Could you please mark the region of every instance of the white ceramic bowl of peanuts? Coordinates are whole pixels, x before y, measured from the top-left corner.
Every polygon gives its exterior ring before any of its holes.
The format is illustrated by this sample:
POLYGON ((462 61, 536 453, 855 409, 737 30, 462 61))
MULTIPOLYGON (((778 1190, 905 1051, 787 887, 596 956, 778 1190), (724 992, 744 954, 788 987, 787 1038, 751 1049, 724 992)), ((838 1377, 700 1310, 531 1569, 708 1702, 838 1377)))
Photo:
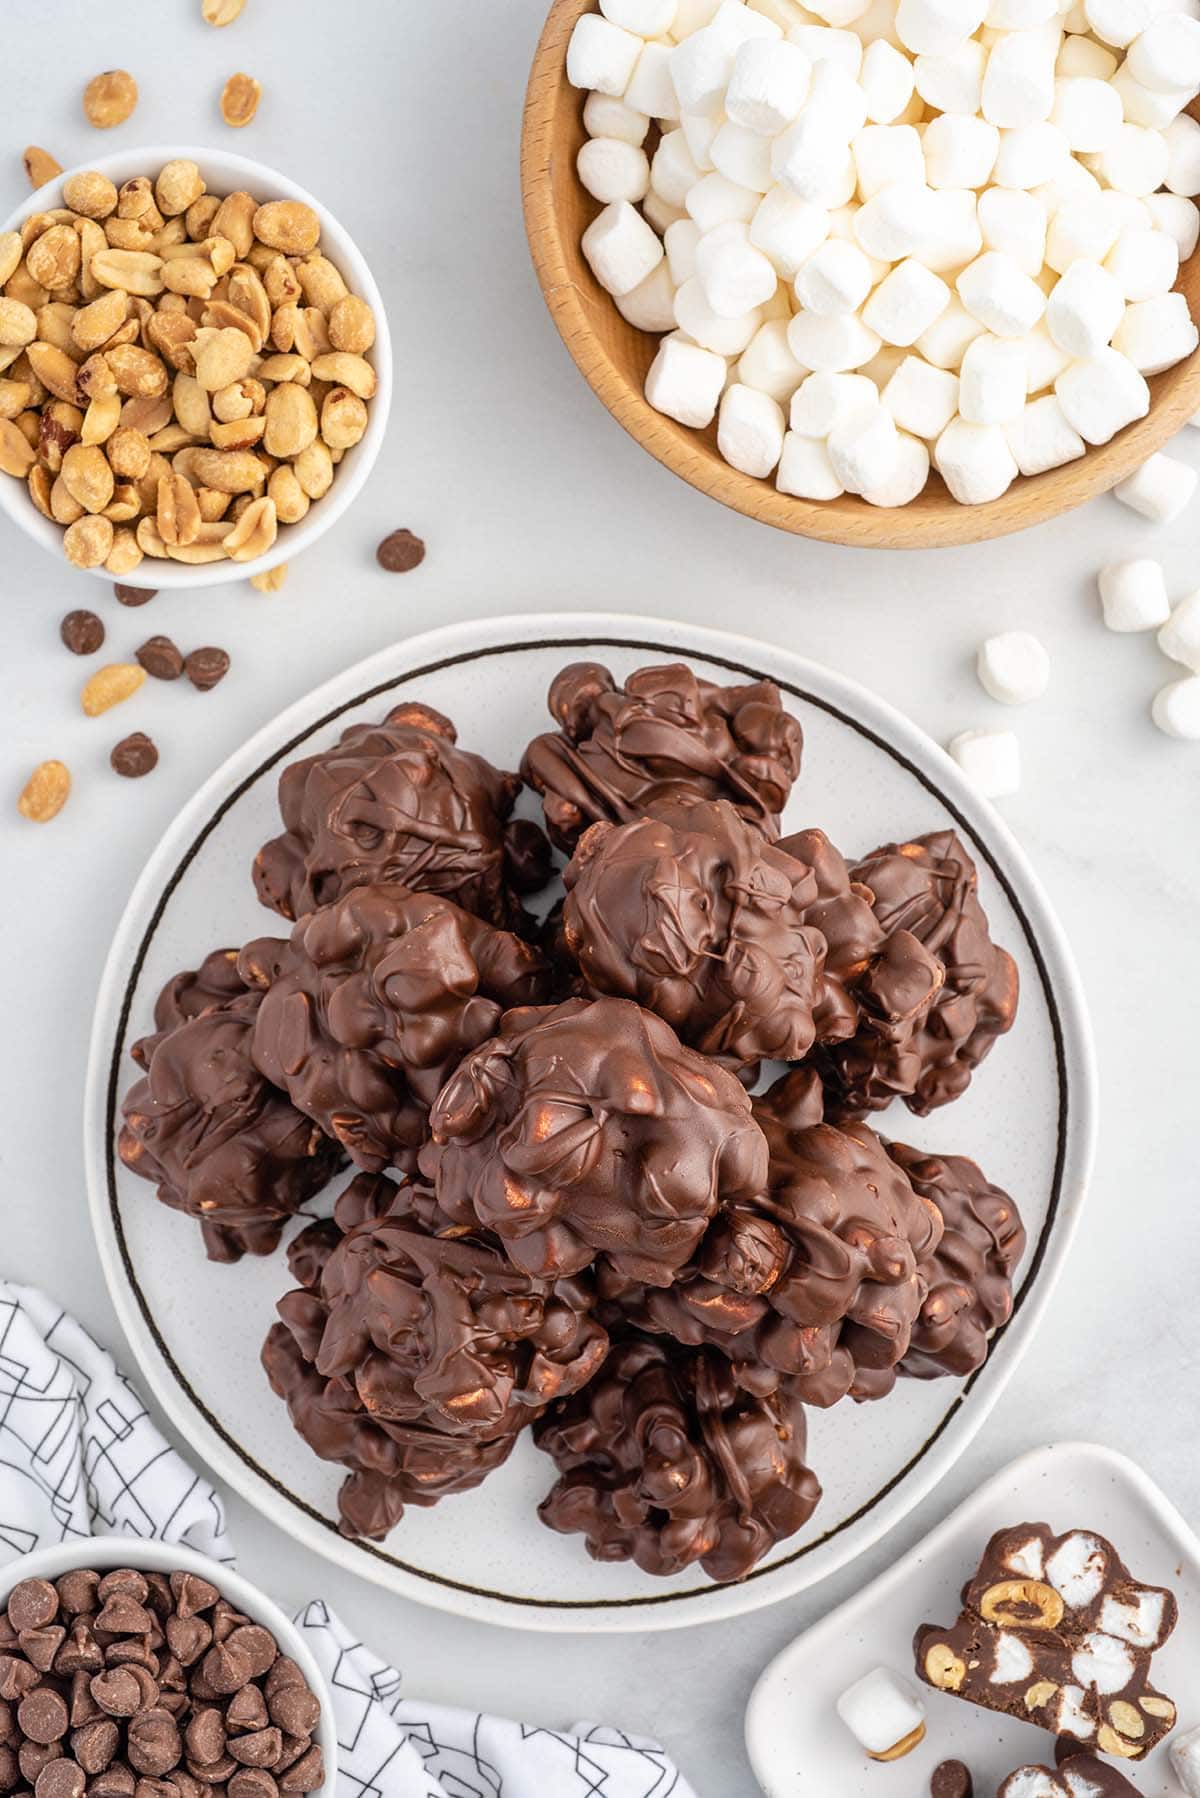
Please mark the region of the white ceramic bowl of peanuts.
POLYGON ((346 511, 370 475, 386 429, 392 386, 391 347, 381 297, 364 258, 346 231, 314 197, 276 172, 241 156, 207 149, 152 147, 121 152, 65 172, 37 191, 0 229, 0 511, 53 553, 106 580, 165 590, 216 585, 259 577, 305 550, 346 511))

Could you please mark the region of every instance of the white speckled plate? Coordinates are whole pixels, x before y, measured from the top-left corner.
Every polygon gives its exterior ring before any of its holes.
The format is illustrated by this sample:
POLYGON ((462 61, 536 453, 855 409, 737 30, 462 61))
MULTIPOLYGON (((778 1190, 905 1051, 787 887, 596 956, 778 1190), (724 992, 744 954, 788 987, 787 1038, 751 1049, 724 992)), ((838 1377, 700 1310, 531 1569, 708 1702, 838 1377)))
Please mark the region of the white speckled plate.
POLYGON ((554 626, 542 616, 455 625, 399 644, 331 681, 257 734, 210 779, 169 829, 136 886, 110 954, 96 1010, 86 1109, 86 1152, 93 1217, 106 1277, 143 1373, 168 1414, 213 1468, 294 1537, 388 1588, 471 1617, 550 1630, 672 1628, 752 1610, 809 1586, 880 1537, 930 1489, 980 1427, 1027 1344, 1060 1269, 1084 1197, 1094 1126, 1094 1078, 1086 1015, 1068 949, 1033 874, 1007 830, 940 749, 893 710, 842 677, 768 645, 675 622, 583 613, 554 626), (894 1107, 885 1131, 922 1147, 968 1153, 1017 1197, 1030 1233, 1014 1314, 985 1368, 969 1381, 904 1382, 884 1404, 812 1414, 810 1452, 826 1493, 811 1523, 737 1586, 717 1587, 692 1574, 658 1582, 631 1567, 591 1563, 580 1539, 553 1535, 538 1522, 534 1507, 551 1482, 551 1467, 527 1439, 480 1490, 408 1515, 383 1545, 346 1542, 335 1529, 338 1470, 317 1461, 295 1435, 259 1368, 258 1349, 289 1276, 282 1255, 223 1268, 204 1261, 195 1225, 153 1201, 152 1190, 115 1157, 115 1118, 133 1071, 128 1044, 149 1025, 154 997, 166 977, 219 945, 241 942, 273 926, 254 898, 249 869, 255 849, 278 829, 275 782, 286 761, 333 741, 348 722, 379 717, 402 696, 420 696, 456 719, 463 744, 514 767, 529 736, 546 727, 545 692, 558 667, 578 658, 605 660, 619 677, 652 660, 683 659, 714 680, 770 676, 806 731, 805 767, 785 818, 789 829, 818 823, 849 853, 952 824, 969 840, 996 935, 1017 957, 1024 991, 1018 1020, 959 1103, 924 1121, 894 1107))
MULTIPOLYGON (((836 1697, 861 1676, 880 1664, 911 1678, 913 1634, 922 1622, 950 1623, 958 1613, 958 1596, 992 1533, 1021 1522, 1046 1522, 1059 1535, 1079 1526, 1107 1536, 1137 1579, 1170 1587, 1179 1601, 1180 1623, 1154 1659, 1153 1684, 1180 1704, 1180 1731, 1200 1723, 1194 1668, 1200 1663, 1200 1540, 1145 1472, 1124 1456, 1096 1445, 1068 1443, 1039 1448, 1017 1459, 983 1485, 892 1568, 791 1643, 769 1665, 755 1687, 746 1715, 746 1741, 752 1765, 767 1798, 915 1798, 928 1793, 931 1772, 943 1759, 961 1759, 971 1768, 979 1798, 989 1798, 1006 1774, 1025 1763, 1054 1765, 1054 1737, 1031 1724, 994 1714, 921 1685, 926 1711, 926 1740, 904 1759, 887 1765, 869 1761, 835 1713, 836 1697)), ((1163 1744, 1141 1765, 1120 1762, 1120 1770, 1140 1791, 1155 1798, 1180 1793, 1163 1744)))

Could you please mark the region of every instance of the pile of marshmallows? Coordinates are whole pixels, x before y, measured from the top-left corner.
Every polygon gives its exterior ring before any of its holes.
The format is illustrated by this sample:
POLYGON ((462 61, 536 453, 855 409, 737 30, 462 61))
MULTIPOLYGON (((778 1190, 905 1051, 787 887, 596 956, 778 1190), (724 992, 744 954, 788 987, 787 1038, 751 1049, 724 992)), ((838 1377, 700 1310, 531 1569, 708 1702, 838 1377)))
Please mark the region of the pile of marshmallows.
POLYGON ((924 488, 932 461, 956 500, 973 505, 997 499, 1014 479, 1069 463, 1149 411, 1148 377, 1187 357, 1199 340, 1184 296, 1171 290, 1200 233, 1200 127, 1183 110, 1200 89, 1199 0, 811 0, 604 0, 576 24, 566 59, 569 81, 589 91, 578 176, 603 208, 581 238, 587 262, 630 323, 664 337, 645 383, 651 406, 697 430, 718 419, 718 447, 731 466, 807 500, 832 500, 848 490, 881 507, 907 504, 924 488), (651 160, 643 147, 655 121, 661 132, 651 160))

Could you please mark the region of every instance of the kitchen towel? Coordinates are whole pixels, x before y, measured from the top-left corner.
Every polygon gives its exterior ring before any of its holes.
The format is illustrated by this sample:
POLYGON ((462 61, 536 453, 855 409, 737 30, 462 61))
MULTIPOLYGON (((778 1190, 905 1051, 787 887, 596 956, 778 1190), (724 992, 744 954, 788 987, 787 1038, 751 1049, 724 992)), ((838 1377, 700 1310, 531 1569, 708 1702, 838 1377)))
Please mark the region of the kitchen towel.
MULTIPOLYGON (((37 1549, 102 1533, 179 1542, 232 1566, 235 1559, 220 1495, 163 1438, 135 1388, 88 1332, 37 1290, 0 1281, 0 1564, 37 1549)), ((692 1789, 658 1745, 611 1728, 580 1724, 561 1732, 405 1697, 401 1674, 364 1646, 320 1599, 304 1604, 296 1617, 332 1691, 339 1744, 338 1798, 696 1798, 692 1789)))

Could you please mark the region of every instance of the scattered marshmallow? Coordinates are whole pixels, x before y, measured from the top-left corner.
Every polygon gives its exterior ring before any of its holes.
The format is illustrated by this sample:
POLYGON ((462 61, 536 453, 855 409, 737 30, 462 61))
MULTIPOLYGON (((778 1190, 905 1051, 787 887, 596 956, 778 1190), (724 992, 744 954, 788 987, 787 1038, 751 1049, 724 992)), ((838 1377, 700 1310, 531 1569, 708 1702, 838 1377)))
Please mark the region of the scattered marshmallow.
POLYGON ((1027 379, 1025 354, 1020 342, 985 334, 972 341, 965 352, 960 373, 958 409, 961 417, 972 423, 986 425, 1007 425, 1020 418, 1025 408, 1027 379))
POLYGON ((671 73, 671 45, 659 42, 646 42, 624 94, 625 102, 632 108, 664 122, 679 120, 680 108, 671 73))
POLYGON ((661 334, 674 331, 676 324, 674 305, 676 287, 665 258, 641 283, 627 294, 615 297, 614 302, 622 316, 635 328, 651 334, 661 334))
POLYGON ((971 38, 983 22, 986 12, 986 0, 899 0, 896 13, 896 30, 904 46, 916 53, 943 54, 952 49, 961 39, 971 38))
POLYGON ((860 497, 873 506, 884 508, 906 505, 912 502, 927 484, 931 461, 927 445, 917 437, 899 431, 896 442, 896 455, 890 472, 885 479, 866 481, 860 490, 860 497))
POLYGON ((1183 13, 1164 12, 1152 20, 1127 49, 1126 66, 1133 79, 1149 89, 1164 91, 1196 89, 1200 84, 1200 21, 1183 13))
POLYGON ((1087 180, 1090 188, 1098 188, 1098 183, 1082 165, 1073 161, 1065 133, 1051 120, 1001 131, 993 179, 1000 187, 1024 189, 1040 188, 1051 182, 1087 180))
POLYGON ((736 382, 727 388, 720 402, 718 426, 718 446, 724 459, 734 468, 745 474, 761 478, 769 476, 778 464, 782 453, 785 433, 784 414, 779 404, 765 393, 736 382))
POLYGON ((621 296, 630 292, 644 280, 664 257, 663 243, 629 201, 619 201, 605 207, 585 230, 581 242, 583 253, 599 283, 612 295, 621 296))
POLYGON ((952 116, 971 116, 977 114, 980 108, 987 53, 983 45, 968 37, 955 42, 943 53, 918 55, 914 66, 916 90, 926 105, 940 113, 952 116))
POLYGON ((664 235, 666 258, 672 280, 676 289, 696 274, 696 254, 701 236, 699 228, 691 218, 685 217, 667 225, 664 235))
POLYGON ((794 394, 791 403, 789 421, 791 430, 805 436, 826 439, 835 430, 843 428, 856 418, 871 415, 879 402, 878 392, 870 378, 859 374, 840 372, 821 372, 808 376, 794 394))
POLYGON ((682 424, 701 429, 707 427, 715 415, 726 376, 726 364, 721 356, 676 337, 668 337, 662 342, 646 377, 645 394, 648 403, 658 411, 682 424))
POLYGON ((693 158, 683 128, 678 128, 662 135, 652 159, 650 181, 653 192, 670 205, 682 208, 691 190, 699 180, 702 172, 693 158))
POLYGON ((908 348, 931 326, 945 309, 951 299, 951 290, 941 278, 919 261, 909 258, 897 264, 875 289, 861 311, 862 322, 886 344, 908 348))
POLYGON ((1000 426, 971 423, 959 417, 952 420, 936 441, 932 459, 954 498, 965 504, 983 504, 1000 497, 1020 471, 1000 426))
POLYGON ((900 428, 905 432, 929 441, 937 440, 958 410, 959 380, 954 373, 933 366, 919 356, 911 355, 904 358, 883 389, 881 398, 900 428))
POLYGON ((1150 405, 1149 389, 1143 376, 1130 360, 1115 349, 1108 347, 1093 357, 1071 363, 1055 381, 1054 388, 1067 421, 1089 445, 1105 444, 1125 426, 1147 415, 1150 405))
POLYGON ((1042 27, 1031 30, 1010 32, 1001 36, 990 51, 982 87, 981 107, 984 117, 997 126, 1013 128, 1032 125, 1050 118, 1055 98, 1054 64, 1058 46, 1057 34, 1042 27))
POLYGON ((1157 727, 1166 734, 1180 739, 1193 740, 1200 739, 1200 675, 1191 675, 1168 684, 1155 696, 1152 706, 1152 718, 1157 727))
POLYGON ((1163 568, 1160 563, 1150 558, 1139 558, 1106 565, 1098 575, 1098 587, 1105 625, 1112 631, 1127 633, 1159 628, 1169 619, 1170 611, 1163 568))
POLYGON ((1027 403, 1019 417, 1006 427, 1006 438, 1022 475, 1033 476, 1064 465, 1084 455, 1087 447, 1083 439, 1069 422, 1056 395, 1046 394, 1027 403))
POLYGON ((1187 463, 1158 451, 1132 474, 1113 488, 1114 496, 1131 509, 1155 523, 1169 523, 1180 515, 1194 497, 1198 478, 1196 470, 1187 463))
POLYGON ((1050 679, 1050 658, 1043 644, 1035 635, 1027 631, 1014 630, 988 638, 981 644, 977 659, 977 672, 980 683, 991 697, 1004 704, 1021 705, 1035 701, 1045 693, 1050 679))
POLYGON ((1090 76, 1065 76, 1058 74, 1055 81, 1055 91, 1051 122, 1063 131, 1072 152, 1101 152, 1114 143, 1124 121, 1121 98, 1107 79, 1090 76))
POLYGON ((812 72, 811 61, 797 44, 756 37, 743 43, 737 53, 725 98, 725 111, 729 120, 768 139, 775 137, 797 118, 808 95, 812 72))
POLYGON ((594 137, 589 139, 581 146, 577 159, 577 173, 586 191, 603 204, 619 201, 636 202, 645 197, 649 187, 649 162, 643 150, 619 138, 594 137))
POLYGON ((1104 45, 1085 35, 1077 34, 1065 37, 1056 61, 1056 77, 1064 79, 1087 78, 1109 83, 1120 65, 1117 57, 1104 45))
POLYGON ((829 214, 827 210, 799 197, 781 185, 776 185, 763 197, 750 222, 749 241, 766 254, 784 279, 793 279, 803 264, 829 233, 829 214))
POLYGON ((1103 42, 1115 48, 1125 49, 1148 24, 1159 10, 1158 0, 1083 0, 1088 27, 1103 42))
POLYGON ((914 65, 887 38, 879 38, 866 45, 858 77, 866 102, 868 120, 877 124, 890 124, 897 120, 914 98, 914 65))
POLYGON ((1164 137, 1167 149, 1167 166, 1164 184, 1172 194, 1190 197, 1200 192, 1200 126, 1188 115, 1182 112, 1165 128, 1164 137))
POLYGON ((927 183, 934 189, 981 189, 992 175, 1000 145, 1000 133, 994 125, 978 117, 941 114, 931 119, 925 128, 922 141, 927 183))
POLYGON ((892 414, 876 398, 870 409, 864 409, 830 431, 826 443, 832 468, 845 489, 860 494, 866 486, 883 486, 894 474, 898 458, 898 435, 892 414))
POLYGON ((1168 619, 1158 632, 1158 645, 1165 655, 1189 668, 1193 673, 1200 673, 1200 588, 1185 596, 1175 605, 1168 619))
POLYGON ((926 172, 921 137, 913 125, 867 125, 855 135, 850 146, 855 161, 858 193, 865 201, 886 187, 901 181, 924 186, 926 172))
POLYGON ((575 87, 590 89, 617 98, 624 96, 645 41, 638 35, 623 29, 598 13, 585 13, 577 20, 568 45, 566 63, 567 80, 575 87))
POLYGON ((807 372, 791 353, 787 336, 788 320, 772 318, 760 326, 737 364, 737 378, 742 384, 768 395, 781 404, 787 402, 804 379, 807 372))
POLYGON ((867 254, 885 262, 893 262, 920 255, 936 234, 939 218, 936 193, 925 184, 905 181, 886 187, 866 201, 854 216, 853 227, 858 243, 867 254))
POLYGON ((710 308, 720 318, 739 319, 770 300, 777 286, 776 271, 768 258, 750 244, 746 225, 735 221, 720 226, 700 237, 695 249, 695 274, 710 308))
POLYGON ((815 372, 837 372, 858 369, 872 359, 880 348, 880 339, 853 313, 844 313, 827 316, 801 311, 792 318, 788 328, 788 344, 798 361, 815 372))
POLYGON ((589 93, 584 106, 583 119, 585 129, 591 137, 617 138, 639 148, 644 142, 649 130, 650 117, 634 111, 624 99, 606 95, 596 90, 589 93))
POLYGON ((1110 343, 1124 316, 1125 301, 1119 284, 1101 264, 1080 259, 1073 263, 1057 282, 1047 300, 1045 318, 1047 329, 1054 342, 1072 357, 1086 358, 1093 356, 1110 343))
POLYGON ((843 1692, 836 1702, 837 1714, 869 1757, 892 1759, 904 1743, 914 1748, 925 1734, 924 1706, 910 1685, 885 1667, 873 1670, 843 1692))
POLYGON ((1113 345, 1144 375, 1156 374, 1182 360, 1196 349, 1200 336, 1192 319, 1187 300, 1183 294, 1174 292, 1159 297, 1130 304, 1113 336, 1113 345))
POLYGON ((788 30, 788 40, 804 50, 814 65, 824 61, 835 62, 853 79, 857 80, 863 59, 863 41, 854 31, 806 22, 788 30))
POLYGON ((1020 748, 1017 737, 1010 731, 995 731, 979 729, 962 732, 952 738, 948 746, 949 753, 978 792, 986 798, 995 799, 1011 796, 1019 790, 1021 782, 1020 748))
POLYGON ((986 251, 961 272, 955 284, 963 304, 984 328, 1001 337, 1021 337, 1035 326, 1046 310, 1046 296, 1036 281, 1024 272, 1012 258, 999 251, 986 251))
POLYGON ((1200 1725, 1173 1737, 1169 1750, 1169 1756, 1174 1774, 1189 1798, 1200 1798, 1200 1725))
POLYGON ((1143 301, 1169 293, 1177 279, 1180 263, 1179 244, 1169 232, 1153 227, 1133 228, 1121 233, 1104 260, 1104 267, 1116 282, 1126 301, 1143 301))
POLYGON ((1126 121, 1164 132, 1193 95, 1186 89, 1166 92, 1145 87, 1132 76, 1126 65, 1122 64, 1112 80, 1112 84, 1121 101, 1126 121))
POLYGON ((675 315, 678 328, 701 347, 725 357, 739 356, 749 344, 763 321, 761 309, 754 309, 739 317, 726 318, 716 314, 709 305, 698 277, 685 282, 677 291, 675 297, 675 315))
POLYGON ((1190 198, 1169 193, 1161 193, 1144 197, 1144 203, 1149 212, 1152 224, 1174 238, 1177 244, 1180 263, 1187 260, 1194 252, 1200 239, 1200 210, 1190 198))
POLYGON ((1152 128, 1126 122, 1121 124, 1110 143, 1092 159, 1094 170, 1110 188, 1137 196, 1152 193, 1167 181, 1171 163, 1170 143, 1167 135, 1152 128))
POLYGON ((763 196, 773 186, 774 180, 771 164, 771 140, 729 120, 719 127, 712 141, 710 153, 715 170, 737 185, 763 196))
POLYGON ((967 311, 958 298, 954 297, 941 315, 918 340, 916 347, 927 362, 940 369, 953 371, 959 368, 968 344, 984 332, 984 326, 967 311))
POLYGON ((600 0, 600 12, 614 24, 645 38, 655 38, 670 30, 676 17, 677 0, 600 0))
POLYGON ((979 196, 977 213, 984 249, 1006 253, 1027 276, 1038 277, 1044 265, 1048 219, 1045 201, 1027 190, 992 187, 979 196))
POLYGON ((871 291, 872 273, 869 259, 857 245, 831 236, 811 255, 798 272, 794 283, 797 300, 808 312, 824 316, 857 312, 871 291))
POLYGON ((699 226, 703 234, 731 220, 749 224, 761 200, 760 194, 733 181, 715 170, 701 176, 689 190, 684 203, 686 212, 699 226))
POLYGON ((776 477, 776 486, 780 492, 809 500, 831 500, 840 497, 844 490, 833 469, 825 444, 822 440, 790 431, 785 436, 783 450, 776 477))

